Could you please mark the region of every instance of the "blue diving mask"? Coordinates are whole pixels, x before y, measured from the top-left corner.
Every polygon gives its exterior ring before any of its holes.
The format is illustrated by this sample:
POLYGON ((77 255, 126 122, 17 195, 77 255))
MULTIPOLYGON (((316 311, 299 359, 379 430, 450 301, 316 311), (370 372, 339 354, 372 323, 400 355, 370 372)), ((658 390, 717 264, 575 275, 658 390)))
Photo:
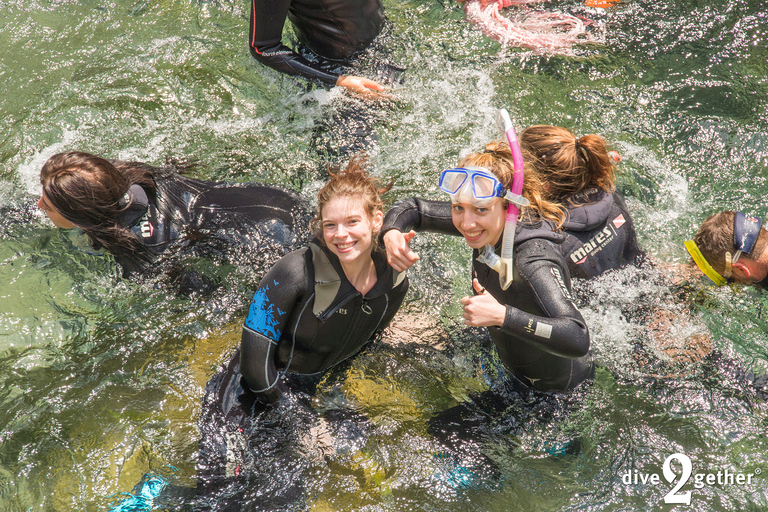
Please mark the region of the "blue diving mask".
POLYGON ((737 262, 742 253, 750 254, 754 248, 760 233, 762 225, 760 217, 748 216, 739 210, 735 215, 733 233, 734 231, 734 247, 736 251, 732 256, 730 252, 725 253, 725 268, 724 277, 730 278, 732 271, 732 264, 737 262))
POLYGON ((451 168, 442 172, 439 183, 439 188, 444 192, 448 193, 453 203, 468 203, 478 207, 487 207, 497 198, 504 198, 520 206, 529 206, 529 201, 521 196, 512 193, 487 169, 480 167, 451 168))

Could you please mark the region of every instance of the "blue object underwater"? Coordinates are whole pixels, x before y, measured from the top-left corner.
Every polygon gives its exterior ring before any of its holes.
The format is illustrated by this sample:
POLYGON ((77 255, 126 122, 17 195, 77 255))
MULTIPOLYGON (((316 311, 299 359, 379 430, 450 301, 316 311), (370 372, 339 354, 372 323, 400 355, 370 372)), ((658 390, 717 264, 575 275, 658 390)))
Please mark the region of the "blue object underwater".
POLYGON ((119 493, 129 496, 108 510, 108 512, 139 512, 150 511, 154 509, 154 501, 166 487, 169 481, 161 475, 146 473, 135 487, 132 494, 126 493, 119 493))

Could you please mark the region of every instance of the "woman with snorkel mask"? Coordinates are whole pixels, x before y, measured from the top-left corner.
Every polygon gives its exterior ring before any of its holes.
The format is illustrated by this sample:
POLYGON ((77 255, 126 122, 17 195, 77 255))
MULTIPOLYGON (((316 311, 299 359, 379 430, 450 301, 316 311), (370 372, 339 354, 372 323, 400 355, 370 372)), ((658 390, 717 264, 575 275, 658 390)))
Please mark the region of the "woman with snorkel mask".
MULTIPOLYGON (((416 234, 411 229, 463 236, 473 250, 474 296, 461 298, 465 325, 487 327, 502 362, 521 387, 541 391, 569 391, 594 375, 589 333, 583 317, 573 303, 570 294, 570 276, 566 262, 558 247, 564 236, 555 230, 563 223, 563 211, 559 206, 543 199, 542 184, 535 173, 525 172, 521 198, 509 194, 516 166, 508 143, 496 142, 487 145, 484 152, 471 154, 462 159, 457 168, 443 171, 439 188, 450 195, 450 202, 410 198, 397 203, 386 215, 382 231, 389 262, 397 270, 402 271, 411 266, 419 257, 407 246, 416 234), (508 212, 508 196, 520 203, 519 221, 513 229, 514 254, 510 270, 499 266, 503 275, 485 263, 489 252, 500 253, 508 212)), ((517 138, 510 138, 515 147, 517 138)))

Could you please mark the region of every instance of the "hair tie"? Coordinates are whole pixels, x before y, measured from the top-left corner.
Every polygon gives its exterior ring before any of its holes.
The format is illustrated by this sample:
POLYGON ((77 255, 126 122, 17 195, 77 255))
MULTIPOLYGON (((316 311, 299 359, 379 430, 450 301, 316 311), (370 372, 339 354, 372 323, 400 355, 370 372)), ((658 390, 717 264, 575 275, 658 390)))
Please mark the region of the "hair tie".
POLYGON ((577 138, 574 138, 575 149, 577 153, 581 153, 581 154, 585 161, 589 158, 586 151, 584 147, 580 145, 577 138))

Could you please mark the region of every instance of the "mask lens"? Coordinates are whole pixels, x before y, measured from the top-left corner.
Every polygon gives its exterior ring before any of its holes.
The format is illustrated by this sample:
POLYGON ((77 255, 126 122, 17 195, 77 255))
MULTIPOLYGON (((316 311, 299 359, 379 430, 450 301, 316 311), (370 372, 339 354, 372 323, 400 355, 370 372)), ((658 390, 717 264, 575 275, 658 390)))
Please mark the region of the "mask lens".
POLYGON ((734 247, 740 251, 750 254, 756 244, 761 228, 762 223, 760 218, 746 215, 742 212, 736 212, 734 223, 734 247))
POLYGON ((495 179, 479 174, 475 174, 473 177, 473 190, 476 198, 481 199, 493 197, 497 197, 497 185, 500 183, 495 179))
POLYGON ((440 180, 439 188, 443 191, 449 194, 454 194, 458 192, 466 180, 467 176, 467 172, 462 170, 447 170, 442 173, 440 180))

